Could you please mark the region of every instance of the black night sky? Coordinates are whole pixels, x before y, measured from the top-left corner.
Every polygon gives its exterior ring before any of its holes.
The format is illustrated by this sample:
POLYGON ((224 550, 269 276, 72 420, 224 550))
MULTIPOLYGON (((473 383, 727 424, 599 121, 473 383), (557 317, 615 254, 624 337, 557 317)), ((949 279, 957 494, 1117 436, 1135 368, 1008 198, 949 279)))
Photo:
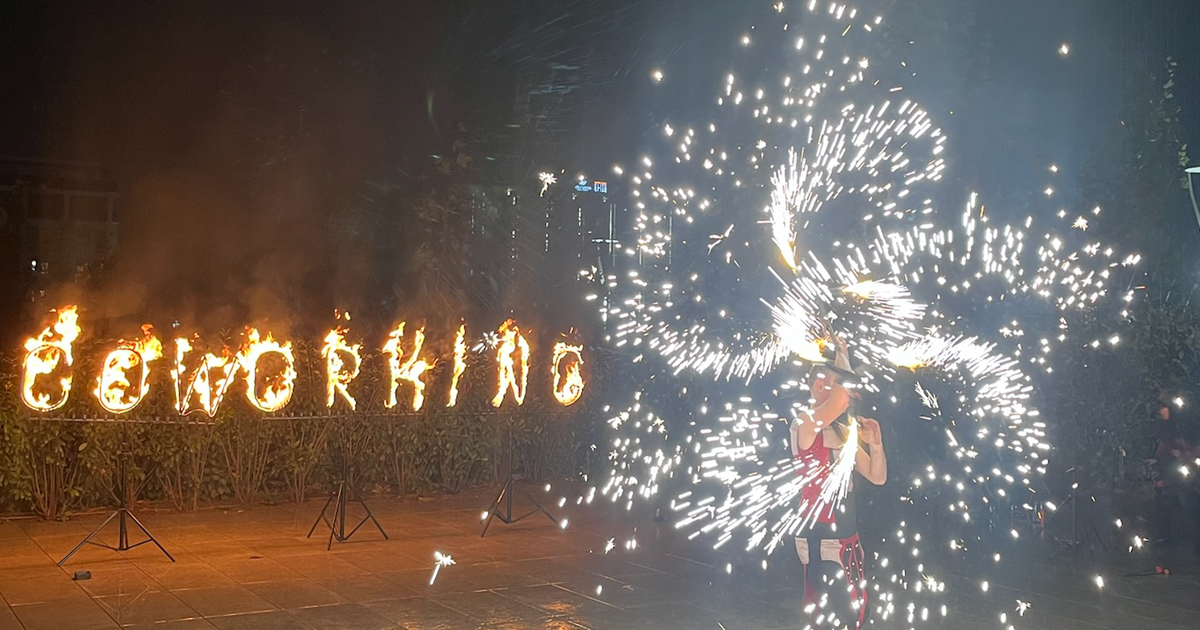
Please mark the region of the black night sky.
MULTIPOLYGON (((345 295, 347 281, 377 272, 349 273, 358 255, 334 239, 347 213, 371 200, 379 181, 418 181, 437 159, 458 151, 469 154, 471 184, 532 186, 539 170, 593 174, 635 154, 657 122, 709 96, 731 38, 748 18, 739 1, 595 1, 446 2, 9 3, 0 17, 0 156, 99 163, 119 193, 120 244, 94 307, 117 317, 161 309, 187 314, 206 301, 302 303, 320 311, 339 301, 370 302, 370 297, 345 295), (672 68, 668 89, 655 89, 647 75, 657 66, 672 68), (528 93, 561 95, 522 109, 528 93)), ((894 26, 885 38, 892 54, 907 57, 919 71, 907 84, 952 134, 953 179, 996 200, 1020 204, 1014 191, 1037 191, 1047 162, 1058 162, 1071 183, 1108 141, 1130 84, 1161 69, 1168 54, 1178 60, 1176 95, 1186 136, 1200 137, 1200 4, 1187 0, 1146 3, 1063 1, 977 2, 877 0, 864 3, 894 26), (1062 41, 1073 47, 1065 60, 1052 55, 1062 41)), ((1193 250, 1198 235, 1182 191, 1166 222, 1179 237, 1165 248, 1193 250)), ((10 322, 22 321, 23 263, 9 250, 4 259, 10 322)), ((403 224, 409 205, 389 204, 385 221, 403 224)), ((5 239, 15 239, 14 219, 9 218, 5 239)))

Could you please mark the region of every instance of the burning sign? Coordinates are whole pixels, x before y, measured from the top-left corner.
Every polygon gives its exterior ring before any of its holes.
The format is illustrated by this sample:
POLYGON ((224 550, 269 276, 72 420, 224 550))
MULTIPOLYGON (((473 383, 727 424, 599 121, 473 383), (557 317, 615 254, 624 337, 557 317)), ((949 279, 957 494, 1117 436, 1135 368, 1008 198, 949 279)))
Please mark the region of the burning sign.
MULTIPOLYGON (((270 332, 247 327, 239 348, 206 347, 198 335, 173 339, 169 369, 176 413, 186 415, 199 412, 213 418, 231 388, 243 387, 246 403, 267 414, 284 410, 292 400, 297 381, 296 358, 292 341, 277 340, 270 332)), ((40 334, 25 341, 21 383, 21 400, 28 408, 44 413, 64 407, 70 397, 75 359, 72 347, 81 334, 77 307, 67 306, 51 312, 52 320, 40 334)), ((164 345, 151 325, 145 324, 139 339, 121 340, 101 358, 91 393, 103 410, 123 415, 137 408, 153 388, 152 364, 165 356, 164 345)), ((411 391, 411 411, 422 410, 440 362, 429 356, 425 327, 413 328, 408 336, 403 321, 390 332, 379 347, 386 371, 383 406, 391 410, 401 406, 401 392, 411 391)), ((514 320, 506 320, 495 333, 487 333, 475 352, 495 355, 487 369, 495 369, 494 389, 490 401, 492 406, 522 405, 527 397, 532 353, 530 341, 514 320)), ((339 398, 354 411, 358 407, 359 388, 353 386, 363 367, 363 343, 349 340, 348 314, 340 314, 338 325, 325 336, 319 353, 323 359, 327 407, 332 408, 339 398)), ((560 341, 554 345, 549 364, 551 394, 560 406, 569 406, 580 400, 585 387, 583 345, 560 341)), ((469 365, 465 322, 457 328, 444 377, 448 380, 446 407, 455 407, 459 399, 461 380, 469 365)))
POLYGON ((29 408, 40 411, 49 411, 59 408, 67 402, 72 386, 71 368, 73 364, 72 344, 81 332, 78 323, 77 307, 72 305, 53 312, 57 314, 56 321, 45 329, 35 338, 28 339, 25 343, 26 355, 23 363, 22 400, 29 408))
POLYGON ((582 374, 582 367, 583 363, 582 354, 583 346, 570 344, 561 341, 556 343, 554 347, 550 369, 553 382, 553 393, 557 401, 563 405, 568 406, 578 401, 582 395, 585 383, 582 374))
POLYGON ((97 380, 93 393, 103 408, 111 413, 125 413, 137 406, 145 396, 149 388, 150 363, 163 357, 163 347, 150 324, 142 325, 143 334, 141 339, 134 341, 120 340, 116 349, 108 353, 103 361, 101 375, 97 380), (138 374, 136 388, 130 380, 131 373, 138 374))
POLYGON ((497 372, 498 384, 497 391, 491 402, 494 407, 500 407, 510 390, 518 406, 523 404, 527 389, 528 366, 530 350, 529 344, 514 321, 510 319, 503 323, 498 331, 500 338, 496 356, 499 367, 497 372), (519 352, 519 362, 514 356, 519 352))
POLYGON ((390 409, 397 405, 397 389, 402 380, 411 383, 414 389, 412 407, 415 412, 423 406, 425 386, 422 376, 433 366, 420 357, 425 337, 423 327, 415 331, 411 350, 406 358, 401 342, 404 335, 405 322, 401 322, 389 335, 383 347, 383 354, 387 359, 390 372, 390 386, 385 406, 390 409))
POLYGON ((293 392, 296 373, 294 367, 295 363, 291 341, 279 344, 268 331, 266 339, 261 339, 259 331, 254 328, 248 328, 246 334, 246 343, 237 356, 238 367, 244 375, 246 384, 246 398, 250 404, 261 411, 268 412, 280 411, 290 400, 293 392), (272 355, 276 356, 281 366, 273 376, 260 369, 260 361, 272 355))
MULTIPOLYGON (((346 339, 349 328, 339 325, 325 336, 322 354, 326 359, 327 371, 327 407, 332 408, 337 395, 341 395, 353 410, 357 408, 357 400, 349 393, 349 386, 359 374, 361 365, 361 344, 349 344, 346 339)), ((347 312, 343 317, 348 321, 350 316, 347 312)))
POLYGON ((465 323, 460 325, 456 335, 453 354, 454 361, 453 372, 447 405, 447 407, 454 407, 457 403, 458 389, 458 383, 460 378, 465 371, 466 367, 465 357, 466 353, 465 332, 465 323))
MULTIPOLYGON (((227 390, 234 380, 234 374, 238 367, 237 358, 224 347, 219 355, 209 352, 190 368, 185 358, 193 353, 192 343, 186 339, 176 339, 175 363, 171 370, 171 375, 175 390, 176 409, 181 416, 200 411, 211 417, 215 416, 217 408, 222 401, 227 390)), ((192 339, 199 342, 198 336, 192 339)))

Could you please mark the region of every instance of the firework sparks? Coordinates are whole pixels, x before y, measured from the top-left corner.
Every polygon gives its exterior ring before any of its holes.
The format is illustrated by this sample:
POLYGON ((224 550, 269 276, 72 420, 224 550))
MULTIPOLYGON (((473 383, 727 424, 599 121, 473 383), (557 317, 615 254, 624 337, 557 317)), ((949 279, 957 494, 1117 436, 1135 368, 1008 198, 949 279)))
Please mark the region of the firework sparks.
POLYGON ((557 182, 557 177, 553 173, 547 172, 541 172, 538 176, 539 181, 542 183, 542 187, 539 196, 544 196, 550 187, 557 182))
POLYGON ((432 586, 436 580, 441 568, 451 566, 457 564, 450 555, 441 553, 440 551, 434 551, 435 563, 429 584, 432 586))
MULTIPOLYGON (((1017 500, 1029 495, 1048 464, 1046 425, 1030 401, 1034 371, 1050 371, 1052 350, 1068 341, 1072 315, 1110 296, 1115 270, 1139 261, 1087 238, 1088 221, 1053 207, 1015 224, 999 224, 974 192, 960 192, 965 202, 950 212, 939 211, 948 139, 918 102, 900 96, 901 87, 872 74, 876 64, 856 52, 882 23, 842 4, 776 5, 767 23, 738 38, 742 47, 766 51, 780 75, 764 76, 761 64, 747 69, 754 82, 744 83, 734 71, 717 81, 715 119, 664 123, 661 148, 645 150, 636 164, 613 169, 628 182, 637 219, 620 268, 607 277, 602 316, 612 324, 611 340, 655 383, 634 393, 632 402, 610 416, 609 474, 593 491, 628 509, 668 491, 678 530, 719 547, 735 541, 749 551, 771 552, 812 524, 815 513, 839 506, 853 477, 855 448, 845 448, 823 471, 791 460, 784 421, 810 410, 811 387, 790 368, 824 366, 831 335, 849 343, 859 379, 846 386, 895 404, 903 396, 924 408, 917 426, 898 416, 890 422, 944 439, 946 458, 915 469, 898 493, 904 503, 952 516, 951 538, 932 547, 1001 560, 991 543, 953 528, 973 528, 973 514, 991 510, 990 495, 1017 500), (1028 330, 1058 326, 1054 338, 1030 339, 1013 306, 1019 300, 1041 320, 1028 322, 1028 330), (712 392, 690 391, 682 374, 714 377, 712 392), (661 415, 651 401, 660 392, 683 404, 661 415), (800 505, 800 489, 821 479, 819 499, 800 505)), ((869 589, 879 594, 870 613, 877 618, 904 617, 914 625, 945 606, 946 580, 923 561, 932 548, 916 526, 902 522, 879 548, 869 589)), ((845 444, 858 444, 858 424, 851 415, 845 444)), ((1047 184, 1038 199, 1052 204, 1056 187, 1047 184)))

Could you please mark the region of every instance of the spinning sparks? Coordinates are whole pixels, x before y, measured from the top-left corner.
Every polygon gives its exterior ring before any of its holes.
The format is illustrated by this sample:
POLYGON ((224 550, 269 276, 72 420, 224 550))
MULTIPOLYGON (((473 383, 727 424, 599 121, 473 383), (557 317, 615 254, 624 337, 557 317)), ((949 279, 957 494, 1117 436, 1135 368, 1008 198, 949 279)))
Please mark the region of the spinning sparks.
POLYGON ((26 340, 24 347, 26 351, 23 363, 22 400, 25 405, 37 411, 48 411, 56 409, 65 404, 69 397, 72 384, 71 368, 73 364, 72 345, 81 332, 78 323, 77 307, 72 305, 58 309, 56 321, 41 332, 37 337, 26 340), (44 381, 55 382, 59 388, 57 394, 46 391, 47 385, 44 381))
MULTIPOLYGON (((852 391, 923 458, 896 453, 890 489, 898 513, 945 519, 949 541, 921 540, 925 525, 904 520, 866 548, 869 618, 918 624, 945 606, 947 578, 931 553, 1000 557, 972 521, 992 511, 997 497, 1019 505, 1037 490, 1049 460, 1045 423, 1030 403, 1033 371, 1049 371, 1051 352, 1068 339, 1074 314, 1109 296, 1111 275, 1137 260, 1088 239, 1087 222, 1073 222, 1056 207, 1036 206, 1011 226, 996 221, 1014 210, 987 208, 973 192, 945 190, 947 134, 890 76, 909 76, 861 56, 883 21, 842 4, 810 2, 797 7, 778 5, 743 37, 731 64, 744 64, 749 83, 730 71, 717 80, 712 119, 675 119, 662 125, 662 146, 643 151, 636 165, 613 168, 630 189, 635 233, 622 240, 617 268, 605 277, 603 311, 614 346, 625 351, 644 388, 610 418, 609 472, 595 491, 626 508, 668 492, 677 527, 690 538, 764 554, 791 547, 821 513, 841 508, 854 481, 855 453, 864 453, 855 412, 844 422, 846 447, 824 465, 792 459, 786 421, 810 412, 815 394, 803 370, 830 371, 827 343, 844 339, 857 370, 839 370, 852 391), (1052 339, 1029 339, 1025 330, 1057 330, 1052 339), (816 482, 821 491, 801 502, 800 490, 816 482), (934 199, 960 199, 947 212, 934 199)), ((876 507, 871 519, 888 519, 889 511, 876 507)))
POLYGON ((103 408, 112 413, 124 413, 130 411, 140 403, 148 392, 150 371, 149 364, 163 357, 163 346, 154 334, 152 325, 146 324, 142 326, 143 338, 136 341, 121 340, 118 344, 118 348, 108 353, 103 362, 101 373, 93 393, 103 408), (139 385, 135 388, 129 380, 129 371, 140 367, 139 385))

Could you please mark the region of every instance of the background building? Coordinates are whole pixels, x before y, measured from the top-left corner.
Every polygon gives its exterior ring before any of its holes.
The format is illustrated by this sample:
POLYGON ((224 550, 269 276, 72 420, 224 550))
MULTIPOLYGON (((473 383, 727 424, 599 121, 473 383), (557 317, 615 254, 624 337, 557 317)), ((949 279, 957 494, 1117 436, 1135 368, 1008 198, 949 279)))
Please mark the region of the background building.
MULTIPOLYGON (((0 254, 6 274, 18 280, 16 288, 24 300, 5 300, 11 306, 21 302, 26 306, 40 302, 52 287, 70 284, 85 284, 103 269, 118 246, 120 234, 116 191, 104 168, 97 164, 28 158, 0 157, 0 254)), ((6 317, 17 316, 21 307, 9 307, 6 317)))

